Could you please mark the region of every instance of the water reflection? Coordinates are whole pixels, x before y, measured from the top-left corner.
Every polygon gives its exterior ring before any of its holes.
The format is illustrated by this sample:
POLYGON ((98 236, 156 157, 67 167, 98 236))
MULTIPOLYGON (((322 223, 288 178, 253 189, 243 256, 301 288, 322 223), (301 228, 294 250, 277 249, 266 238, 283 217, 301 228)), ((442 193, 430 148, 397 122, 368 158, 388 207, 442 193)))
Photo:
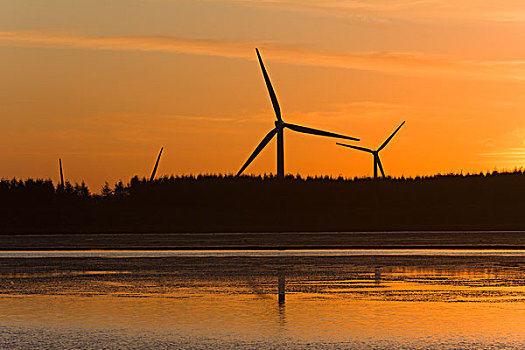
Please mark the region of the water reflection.
POLYGON ((374 276, 374 280, 376 285, 378 286, 380 285, 381 275, 381 267, 377 266, 375 267, 374 276))
POLYGON ((286 277, 284 272, 280 271, 278 275, 278 286, 277 290, 278 294, 278 305, 279 319, 279 323, 281 327, 280 330, 282 331, 286 323, 285 303, 286 295, 286 277))
POLYGON ((278 277, 278 300, 279 306, 283 307, 284 309, 285 299, 285 285, 286 281, 285 276, 283 272, 281 272, 278 277))
POLYGON ((0 348, 20 348, 20 338, 30 344, 38 333, 42 344, 33 344, 32 348, 49 347, 58 338, 65 342, 62 347, 102 348, 107 347, 126 347, 130 344, 146 348, 303 348, 307 347, 384 348, 430 348, 435 346, 454 348, 481 348, 498 344, 503 348, 519 348, 525 346, 525 336, 522 331, 525 324, 525 258, 509 256, 474 257, 426 256, 365 256, 203 257, 180 257, 130 258, 111 259, 98 257, 70 258, 0 258, 0 348))

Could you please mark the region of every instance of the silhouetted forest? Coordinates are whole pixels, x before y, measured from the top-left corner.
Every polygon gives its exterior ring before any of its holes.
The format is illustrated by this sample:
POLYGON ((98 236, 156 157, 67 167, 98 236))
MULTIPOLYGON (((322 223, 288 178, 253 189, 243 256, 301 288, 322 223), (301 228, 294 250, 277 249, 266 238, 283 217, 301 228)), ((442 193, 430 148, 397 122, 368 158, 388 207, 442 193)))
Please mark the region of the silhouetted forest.
POLYGON ((522 170, 513 172, 467 175, 452 174, 427 177, 374 179, 364 178, 347 179, 341 178, 288 176, 282 180, 269 176, 245 176, 239 177, 216 175, 166 177, 151 181, 134 177, 126 184, 119 182, 112 186, 106 184, 100 194, 92 194, 85 184, 55 186, 51 180, 0 180, 0 233, 109 232, 249 232, 423 230, 452 229, 525 229, 524 201, 525 195, 525 174, 522 170))

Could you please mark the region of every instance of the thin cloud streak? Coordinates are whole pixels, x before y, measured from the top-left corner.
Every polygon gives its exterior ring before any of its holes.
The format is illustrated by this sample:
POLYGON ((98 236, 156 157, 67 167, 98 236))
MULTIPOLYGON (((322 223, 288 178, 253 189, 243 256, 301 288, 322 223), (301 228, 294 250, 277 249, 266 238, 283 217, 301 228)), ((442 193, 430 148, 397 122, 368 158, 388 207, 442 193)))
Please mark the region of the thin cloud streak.
POLYGON ((41 32, 27 31, 2 31, 0 34, 0 45, 9 46, 34 47, 45 47, 98 50, 119 51, 139 51, 176 52, 192 54, 197 54, 228 57, 238 57, 243 58, 248 55, 241 53, 253 44, 200 39, 188 39, 171 37, 155 36, 102 37, 94 37, 50 34, 41 32))
POLYGON ((462 61, 440 56, 435 56, 416 53, 383 52, 361 53, 334 53, 306 49, 301 47, 271 43, 238 42, 201 39, 192 39, 162 36, 97 37, 50 34, 45 32, 23 31, 0 31, 0 46, 19 47, 28 47, 114 51, 165 52, 255 60, 253 49, 257 46, 262 47, 265 60, 297 65, 337 68, 381 72, 391 74, 435 78, 448 78, 471 79, 490 81, 525 81, 525 61, 462 61))
MULTIPOLYGON (((226 3, 261 8, 268 8, 296 12, 303 12, 320 14, 343 18, 353 19, 364 22, 390 22, 394 21, 413 22, 440 22, 445 21, 449 22, 498 23, 519 23, 525 21, 525 7, 521 1, 513 1, 506 3, 503 10, 500 2, 485 2, 477 0, 377 0, 373 1, 367 0, 199 0, 203 2, 226 3)), ((153 2, 174 2, 177 0, 149 0, 153 2)))
POLYGON ((494 152, 486 152, 477 154, 480 156, 487 157, 492 157, 513 158, 525 158, 525 148, 512 148, 507 150, 494 152))

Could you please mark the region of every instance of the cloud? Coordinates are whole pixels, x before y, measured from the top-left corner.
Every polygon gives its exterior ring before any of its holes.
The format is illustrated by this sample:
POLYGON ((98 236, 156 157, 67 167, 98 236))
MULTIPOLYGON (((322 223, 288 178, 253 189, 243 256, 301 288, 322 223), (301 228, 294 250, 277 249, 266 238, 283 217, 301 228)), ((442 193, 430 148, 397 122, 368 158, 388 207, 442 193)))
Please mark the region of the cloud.
POLYGON ((525 147, 523 147, 525 144, 525 127, 516 127, 502 136, 499 140, 493 140, 487 145, 493 150, 487 150, 489 151, 479 153, 478 155, 484 157, 506 159, 525 159, 525 147))
POLYGON ((512 149, 505 151, 495 152, 491 152, 479 153, 478 156, 489 157, 506 158, 510 158, 515 159, 513 158, 524 159, 525 157, 525 148, 521 149, 512 149))
POLYGON ((254 45, 248 43, 241 43, 199 39, 188 39, 172 37, 154 36, 103 37, 94 37, 50 34, 50 33, 27 31, 0 31, 0 45, 9 46, 36 47, 47 47, 96 50, 125 51, 142 51, 175 52, 216 56, 233 57, 247 57, 247 53, 242 53, 254 45))
POLYGON ((313 66, 372 71, 401 75, 428 77, 509 81, 518 81, 525 80, 525 61, 470 61, 456 60, 449 57, 428 55, 419 53, 401 52, 336 53, 309 49, 304 47, 272 43, 238 42, 221 40, 193 39, 163 36, 92 37, 77 35, 65 35, 31 31, 0 31, 0 46, 96 50, 115 51, 167 52, 255 60, 254 47, 259 46, 264 52, 265 61, 275 61, 295 65, 313 66))
MULTIPOLYGON (((499 1, 469 0, 199 0, 203 2, 226 3, 252 7, 276 9, 294 12, 303 12, 327 15, 342 18, 353 19, 364 22, 381 22, 402 21, 407 22, 440 21, 453 22, 504 23, 525 21, 525 6, 522 1, 516 0, 505 1, 504 9, 499 1)), ((177 0, 149 0, 153 2, 174 2, 177 0)))

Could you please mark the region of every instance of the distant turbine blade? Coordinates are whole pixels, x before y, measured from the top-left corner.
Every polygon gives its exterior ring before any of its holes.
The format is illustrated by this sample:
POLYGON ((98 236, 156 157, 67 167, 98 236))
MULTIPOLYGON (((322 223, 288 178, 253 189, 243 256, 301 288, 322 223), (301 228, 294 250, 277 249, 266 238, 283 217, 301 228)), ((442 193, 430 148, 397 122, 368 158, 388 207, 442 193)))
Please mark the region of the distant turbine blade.
POLYGON ((150 178, 150 182, 154 180, 157 169, 161 156, 163 150, 163 146, 160 151, 157 159, 153 170, 150 178))
POLYGON ((59 163, 60 175, 61 187, 64 188, 64 179, 62 165, 61 158, 59 158, 59 163))
POLYGON ((267 134, 256 148, 242 167, 239 171, 236 176, 238 176, 242 174, 242 173, 246 168, 261 151, 271 140, 275 135, 277 132, 277 128, 274 128, 267 134))
POLYGON ((373 150, 367 148, 351 145, 339 143, 335 143, 338 145, 351 148, 358 150, 365 151, 363 152, 373 153, 373 150))
POLYGON ((405 122, 404 120, 398 127, 385 141, 378 149, 377 151, 379 152, 380 151, 388 144, 393 137, 399 130, 404 124, 405 122))
POLYGON ((285 123, 284 122, 284 126, 294 131, 303 133, 316 135, 337 138, 346 139, 350 140, 359 141, 359 139, 357 138, 342 135, 330 132, 320 130, 306 127, 293 124, 285 123))
POLYGON ((280 122, 282 120, 281 115, 280 107, 275 93, 273 88, 271 82, 264 65, 258 49, 256 47, 256 51, 260 65, 268 91, 270 96, 273 107, 277 118, 280 122))
POLYGON ((378 155, 377 157, 377 163, 381 172, 383 178, 387 177, 385 175, 385 173, 383 169, 381 161, 378 155))

